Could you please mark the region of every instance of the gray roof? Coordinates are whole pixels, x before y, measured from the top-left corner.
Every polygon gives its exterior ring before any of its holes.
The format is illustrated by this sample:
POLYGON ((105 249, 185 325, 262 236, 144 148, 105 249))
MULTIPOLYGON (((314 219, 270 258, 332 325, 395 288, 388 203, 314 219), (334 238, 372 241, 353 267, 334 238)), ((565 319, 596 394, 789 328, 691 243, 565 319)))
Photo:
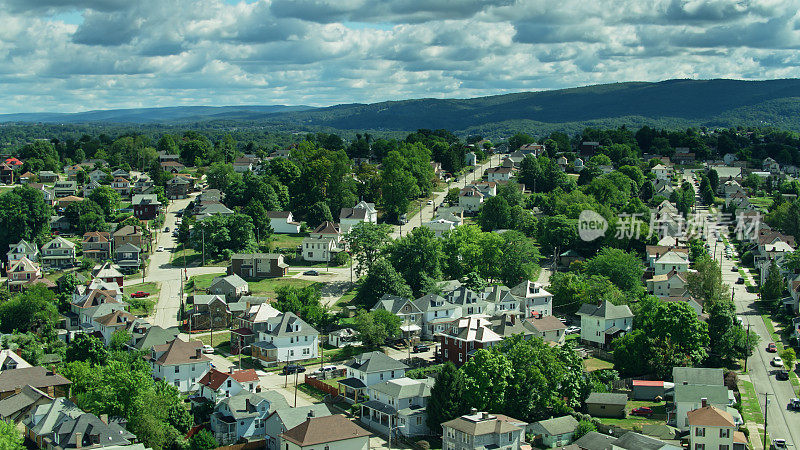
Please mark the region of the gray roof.
POLYGON ((381 308, 391 312, 391 313, 396 314, 400 313, 402 308, 408 303, 411 307, 411 311, 408 313, 413 313, 420 312, 420 309, 409 299, 388 294, 385 294, 375 305, 372 309, 373 311, 381 308))
POLYGON ((141 249, 135 245, 134 245, 130 243, 125 243, 114 249, 115 253, 125 253, 132 252, 137 253, 141 252, 141 249))
POLYGON ((0 375, 0 392, 4 392, 13 391, 26 385, 30 385, 39 388, 62 385, 68 385, 72 382, 58 374, 48 371, 46 368, 39 366, 23 368, 3 371, 0 375))
POLYGON ((0 418, 4 419, 17 413, 24 409, 33 405, 38 401, 43 398, 52 400, 52 398, 42 391, 29 385, 24 385, 20 392, 4 399, 0 400, 0 418))
POLYGON ((676 384, 674 388, 674 402, 700 402, 702 398, 706 398, 708 402, 714 405, 727 405, 729 399, 728 388, 723 385, 690 385, 676 384))
POLYGON ((209 288, 210 289, 214 288, 220 283, 224 283, 229 285, 235 288, 247 288, 248 284, 246 281, 236 274, 232 274, 227 276, 214 278, 209 288))
POLYGON ((388 356, 381 352, 375 351, 360 354, 345 364, 347 367, 367 373, 384 372, 384 371, 408 369, 407 365, 388 356))
POLYGON ((319 332, 292 312, 286 312, 278 316, 267 319, 268 329, 271 324, 273 330, 264 332, 274 337, 305 336, 318 335, 319 332), (300 329, 295 330, 296 326, 300 329))
POLYGON ((268 412, 270 413, 279 409, 289 408, 288 402, 283 395, 276 391, 270 390, 257 393, 253 393, 246 391, 241 391, 235 395, 221 401, 217 408, 221 405, 225 404, 230 411, 232 417, 239 419, 263 415, 253 408, 265 400, 268 404, 268 412))
POLYGON ((600 404, 605 404, 626 405, 628 398, 627 394, 617 393, 598 393, 594 392, 590 394, 585 403, 600 404))
POLYGON ((577 313, 579 315, 586 315, 608 319, 612 319, 633 317, 632 313, 627 305, 623 305, 617 306, 606 300, 599 305, 583 304, 577 313))
POLYGON ((370 389, 383 393, 391 397, 396 398, 428 397, 433 383, 433 379, 418 380, 405 377, 383 382, 370 386, 370 389))
POLYGON ((315 417, 322 417, 334 414, 326 404, 314 404, 309 406, 304 406, 293 408, 288 407, 275 410, 273 414, 275 416, 283 423, 284 429, 289 430, 297 426, 306 421, 309 412, 313 411, 315 417))
POLYGON ((429 294, 413 301, 414 304, 420 311, 425 312, 452 309, 456 306, 446 301, 443 297, 435 294, 429 294), (439 306, 433 306, 434 304, 439 306))
POLYGON ((134 345, 135 348, 141 350, 149 350, 154 346, 159 345, 163 345, 174 340, 178 335, 180 331, 176 328, 169 328, 165 329, 159 326, 151 326, 144 334, 134 345))
POLYGON ((223 303, 227 303, 224 296, 218 295, 195 295, 193 298, 195 305, 208 305, 213 302, 211 301, 218 300, 223 303))
POLYGON ((642 434, 634 432, 628 432, 621 436, 614 442, 614 446, 628 450, 669 450, 678 449, 682 448, 642 434))
POLYGON ((538 434, 545 434, 553 436, 575 432, 579 422, 572 416, 566 415, 568 416, 557 417, 533 423, 531 429, 538 434))
POLYGON ((133 196, 131 204, 134 205, 146 205, 150 204, 155 205, 159 205, 161 204, 158 200, 157 194, 138 194, 133 196))
POLYGON ((724 373, 722 368, 704 368, 682 367, 673 367, 673 381, 676 385, 680 384, 709 385, 724 385, 724 373))
POLYGON ((126 437, 136 438, 132 434, 117 424, 112 422, 107 424, 93 414, 89 413, 83 413, 77 417, 69 418, 60 422, 53 430, 58 439, 59 446, 67 448, 69 447, 78 448, 90 446, 93 440, 101 442, 105 445, 127 445, 131 443, 126 437))
POLYGON ((36 435, 47 435, 53 432, 55 427, 59 424, 60 419, 64 419, 64 416, 71 417, 77 417, 84 413, 71 400, 63 398, 56 398, 53 402, 38 406, 32 415, 23 421, 28 429, 29 427, 36 435), (31 418, 36 417, 44 416, 34 425, 31 418))
POLYGON ((19 243, 13 244, 9 244, 10 251, 8 252, 9 254, 14 253, 38 253, 38 248, 33 244, 23 239, 18 242, 19 243), (19 245, 21 251, 17 252, 16 250, 19 245))
POLYGON ((616 437, 605 435, 595 431, 591 431, 586 434, 574 442, 582 449, 591 450, 604 450, 611 449, 612 443, 616 441, 616 437))

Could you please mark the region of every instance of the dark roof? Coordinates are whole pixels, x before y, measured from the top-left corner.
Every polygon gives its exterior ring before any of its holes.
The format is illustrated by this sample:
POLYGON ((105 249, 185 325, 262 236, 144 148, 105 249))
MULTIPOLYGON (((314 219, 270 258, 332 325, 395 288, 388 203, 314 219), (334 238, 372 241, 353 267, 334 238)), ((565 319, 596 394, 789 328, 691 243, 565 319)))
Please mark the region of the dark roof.
POLYGON ((536 422, 532 426, 533 430, 538 433, 545 433, 552 436, 574 432, 578 425, 578 421, 572 416, 566 415, 568 416, 557 417, 536 422))
POLYGON ((585 403, 590 404, 607 404, 622 405, 626 405, 628 399, 627 394, 617 393, 598 393, 594 392, 590 394, 585 403))
POLYGON ((36 367, 22 368, 3 371, 0 375, 0 392, 4 392, 13 391, 18 388, 28 385, 41 389, 52 386, 63 386, 70 385, 72 382, 58 374, 52 372, 41 366, 34 366, 36 367))
POLYGON ((191 341, 187 342, 177 338, 166 344, 154 347, 153 350, 157 352, 164 352, 155 361, 161 365, 175 365, 196 362, 200 362, 211 361, 208 357, 200 351, 204 347, 201 341, 191 341))
POLYGON ((284 432, 281 437, 302 447, 326 443, 370 436, 370 432, 358 426, 354 423, 343 416, 338 414, 328 416, 308 418, 306 421, 295 427, 284 432))
POLYGON ((367 373, 380 372, 392 370, 399 370, 408 369, 407 365, 388 356, 381 352, 374 351, 360 354, 345 364, 347 367, 367 373))
POLYGON ((602 434, 595 431, 590 431, 582 437, 575 441, 575 443, 579 448, 589 450, 603 450, 610 449, 612 444, 617 439, 614 437, 602 434))

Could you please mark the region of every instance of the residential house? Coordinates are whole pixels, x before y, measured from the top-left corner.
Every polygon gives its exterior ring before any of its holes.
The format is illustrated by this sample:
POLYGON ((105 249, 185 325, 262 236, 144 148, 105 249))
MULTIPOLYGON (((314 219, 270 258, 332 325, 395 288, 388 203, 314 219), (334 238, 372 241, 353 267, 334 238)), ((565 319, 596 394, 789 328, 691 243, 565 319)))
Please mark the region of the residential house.
POLYGON ((211 328, 212 322, 214 328, 228 328, 230 323, 230 318, 228 304, 224 295, 193 295, 193 308, 186 313, 190 318, 191 328, 195 330, 205 329, 207 330, 211 328))
POLYGON ((10 185, 14 184, 14 170, 12 166, 4 162, 0 164, 0 181, 5 185, 10 185))
POLYGON ((652 180, 653 190, 653 196, 660 195, 669 198, 675 189, 671 181, 667 180, 660 179, 652 180))
POLYGON ((656 179, 661 180, 666 180, 664 181, 670 180, 671 176, 671 172, 670 168, 662 164, 658 164, 652 168, 651 171, 656 177, 656 179))
POLYGON ((395 430, 406 437, 429 435, 429 429, 426 422, 426 407, 433 383, 433 378, 419 380, 403 377, 373 385, 368 388, 369 400, 362 404, 360 421, 368 427, 385 435, 391 430, 395 430))
POLYGON ((465 212, 471 212, 473 213, 479 211, 484 200, 484 196, 475 186, 468 186, 460 190, 459 196, 458 205, 463 208, 465 212))
POLYGON ((37 280, 41 278, 42 274, 41 269, 39 265, 25 257, 24 258, 12 262, 7 272, 7 286, 10 292, 19 292, 37 280))
POLYGON ((585 407, 586 413, 594 417, 617 418, 625 418, 628 398, 627 394, 621 393, 604 393, 592 392, 585 401, 585 407))
POLYGON ((223 399, 235 396, 242 392, 254 394, 260 390, 259 385, 259 378, 254 369, 243 369, 237 370, 235 366, 231 366, 228 370, 224 372, 213 368, 202 377, 199 382, 200 388, 199 395, 207 399, 215 404, 219 403, 223 399))
POLYGON ((96 181, 90 180, 92 181, 87 182, 83 188, 83 192, 84 198, 91 196, 92 193, 102 185, 96 181))
POLYGON ((584 161, 582 158, 578 157, 573 162, 573 170, 578 173, 582 171, 585 166, 584 161))
POLYGON ((765 172, 769 172, 774 174, 780 173, 780 164, 771 157, 768 157, 763 160, 762 165, 762 170, 765 172))
POLYGON ((435 218, 430 221, 424 222, 422 226, 430 229, 434 232, 437 237, 441 237, 445 233, 453 230, 457 225, 452 221, 441 218, 435 218))
POLYGON ((174 161, 179 161, 180 157, 180 155, 176 154, 169 154, 165 151, 160 151, 159 150, 158 155, 159 162, 174 161))
POLYGON ((530 432, 538 437, 541 441, 541 446, 545 448, 552 448, 569 445, 572 442, 579 422, 572 416, 567 415, 539 421, 533 423, 530 427, 530 432))
POLYGON ((40 183, 55 183, 58 179, 58 174, 51 171, 43 170, 38 173, 38 179, 40 183))
POLYGON ((94 232, 88 232, 83 235, 82 243, 83 255, 86 257, 99 261, 111 259, 111 251, 112 247, 111 234, 108 232, 92 231, 94 232))
POLYGON ((38 406, 50 403, 55 399, 38 389, 29 385, 25 385, 16 393, 0 401, 0 419, 9 422, 17 424, 25 420, 30 418, 31 414, 38 406))
POLYGON ((445 297, 450 303, 461 307, 461 312, 463 316, 469 316, 481 314, 489 314, 489 302, 486 301, 483 295, 475 292, 465 286, 461 286, 446 294, 445 297))
POLYGON ((270 226, 275 234, 296 234, 300 233, 301 225, 299 222, 294 221, 292 212, 288 211, 268 211, 267 216, 270 221, 270 226))
POLYGON ((215 407, 210 419, 210 428, 216 440, 219 445, 231 445, 241 441, 252 442, 267 438, 267 419, 277 410, 288 409, 289 405, 285 398, 278 391, 254 392, 242 390, 235 394, 222 399, 215 407))
POLYGON ((552 307, 553 295, 544 289, 540 283, 526 280, 511 288, 510 292, 516 296, 524 299, 524 304, 521 310, 525 315, 525 317, 544 316, 552 315, 552 307))
POLYGON ((235 273, 230 275, 217 277, 212 280, 212 282, 207 290, 209 294, 223 296, 230 302, 234 301, 243 295, 249 292, 249 286, 247 282, 235 273))
POLYGON ((98 279, 105 283, 109 284, 113 283, 117 284, 119 293, 123 291, 124 276, 112 263, 107 261, 98 266, 93 269, 92 274, 93 279, 98 279))
POLYGON ((153 378, 164 380, 167 384, 175 385, 181 393, 196 391, 199 387, 198 381, 210 370, 210 359, 202 352, 203 344, 199 341, 184 341, 176 337, 172 342, 153 347, 148 359, 151 365, 153 378))
POLYGON ((338 348, 342 348, 348 345, 354 346, 362 344, 358 339, 358 334, 353 328, 344 328, 333 331, 328 334, 328 344, 338 348))
POLYGON ((377 210, 374 203, 369 203, 362 200, 352 208, 342 208, 340 214, 339 222, 341 229, 341 233, 346 233, 359 222, 373 223, 377 223, 377 210))
POLYGON ((65 174, 67 175, 67 179, 73 181, 77 179, 77 176, 78 172, 84 171, 83 167, 77 164, 74 165, 68 166, 67 165, 64 169, 65 174))
POLYGON ((57 181, 54 185, 54 191, 55 197, 60 198, 75 195, 77 190, 77 181, 57 181))
POLYGON ((504 339, 491 329, 491 322, 481 316, 468 316, 457 320, 450 324, 448 329, 438 335, 440 344, 438 356, 444 361, 449 361, 459 366, 463 365, 477 350, 490 348, 504 339))
POLYGON ((24 184, 35 183, 37 180, 36 175, 29 171, 28 171, 19 176, 19 182, 20 184, 24 184))
POLYGON ((334 253, 341 251, 337 244, 337 240, 332 237, 319 237, 309 236, 311 237, 304 238, 301 243, 303 260, 314 262, 329 262, 332 260, 334 253))
POLYGON ((19 243, 9 245, 9 250, 7 253, 7 259, 9 263, 11 263, 19 260, 25 258, 35 262, 39 260, 39 249, 33 244, 23 239, 18 242, 19 243))
POLYGON ((280 435, 280 448, 287 450, 310 450, 323 448, 328 449, 366 450, 370 448, 369 440, 371 433, 356 425, 342 415, 332 415, 321 417, 314 417, 313 414, 302 423, 280 435))
POLYGON ((75 244, 67 240, 60 236, 56 236, 42 246, 40 255, 43 265, 54 268, 63 268, 75 266, 76 257, 75 244))
POLYGON ((593 141, 583 141, 579 146, 579 153, 581 156, 585 156, 589 157, 594 155, 598 151, 600 146, 599 142, 593 141))
POLYGON ((687 290, 687 273, 683 272, 678 272, 674 270, 667 273, 658 275, 646 280, 647 292, 661 298, 674 297, 685 297, 687 290))
POLYGON ((344 364, 348 377, 339 381, 340 394, 349 402, 356 403, 367 393, 366 388, 381 382, 404 377, 407 369, 407 365, 388 356, 381 352, 375 351, 360 354, 344 364))
POLYGON ((443 432, 442 441, 443 449, 449 450, 464 449, 483 449, 490 448, 504 450, 519 450, 525 437, 526 423, 506 416, 473 410, 471 414, 464 415, 455 419, 442 423, 443 432))
POLYGON ((117 177, 129 180, 131 179, 131 175, 130 172, 120 168, 112 172, 111 175, 112 177, 117 178, 117 177))
POLYGON ((627 432, 619 437, 602 434, 595 431, 591 431, 564 449, 593 450, 683 450, 679 442, 674 444, 635 432, 627 432))
POLYGON ((259 333, 267 330, 269 319, 280 316, 281 312, 271 306, 266 302, 255 304, 250 303, 245 296, 240 299, 239 303, 245 303, 247 309, 239 315, 234 317, 232 328, 237 327, 231 331, 231 354, 238 354, 243 348, 252 344, 256 341, 259 333))
POLYGON ((32 183, 28 186, 40 192, 43 196, 45 203, 51 206, 54 206, 56 197, 53 189, 47 187, 41 184, 32 183))
POLYGON ((103 341, 106 346, 110 345, 114 333, 119 330, 127 330, 137 318, 133 315, 123 310, 117 310, 92 320, 96 330, 100 332, 103 341))
POLYGON ((113 181, 113 177, 112 177, 104 171, 100 169, 96 169, 88 174, 88 180, 92 181, 101 185, 105 179, 110 176, 113 181))
POLYGON ((428 294, 418 299, 414 300, 414 304, 422 315, 422 335, 424 339, 433 339, 437 334, 445 331, 449 323, 461 317, 461 307, 453 304, 437 294, 428 294))
POLYGON ((581 318, 581 342, 590 343, 598 346, 602 348, 610 346, 612 340, 625 334, 632 330, 633 314, 627 305, 614 305, 606 300, 597 305, 585 304, 581 306, 577 313, 581 318))
POLYGON ((286 431, 291 429, 303 423, 310 417, 320 417, 329 416, 333 414, 328 405, 322 403, 307 406, 289 407, 276 407, 272 413, 267 417, 265 425, 266 433, 266 450, 281 450, 279 436, 286 431))
POLYGON ((484 294, 484 299, 487 303, 486 312, 488 314, 496 315, 510 312, 515 313, 520 313, 524 307, 525 299, 512 294, 508 288, 504 286, 492 286, 487 288, 484 294))
POLYGON ((689 412, 702 407, 705 399, 705 404, 713 406, 726 411, 734 417, 734 421, 738 424, 742 423, 741 415, 732 406, 735 402, 734 393, 727 388, 724 383, 724 374, 722 369, 709 368, 673 367, 673 384, 674 382, 672 408, 668 410, 667 422, 684 431, 689 427, 687 419, 689 412))
POLYGON ((256 166, 255 167, 256 162, 253 158, 243 157, 239 157, 234 160, 232 165, 235 172, 240 173, 252 172, 256 166))
POLYGON ((176 160, 170 160, 166 161, 163 161, 160 163, 162 170, 169 173, 176 174, 180 172, 186 168, 185 166, 176 160))
POLYGON ((714 450, 718 449, 743 450, 748 448, 747 440, 743 433, 739 432, 732 416, 724 410, 705 403, 699 408, 687 413, 687 419, 690 431, 689 435, 690 449, 697 450, 714 450))
POLYGON ((166 188, 165 193, 169 199, 183 199, 187 197, 190 191, 191 187, 191 182, 186 178, 179 176, 174 176, 166 182, 166 188))
POLYGON ((180 331, 177 327, 165 328, 155 325, 144 328, 140 328, 134 325, 130 329, 132 336, 132 341, 130 345, 133 349, 138 350, 150 351, 153 347, 165 344, 172 341, 178 337, 180 331))
POLYGON ((258 333, 258 340, 251 345, 253 358, 259 359, 263 366, 272 366, 282 362, 293 362, 313 359, 319 357, 319 332, 292 312, 285 312, 278 316, 267 318, 266 323, 266 329, 258 333))
POLYGON ((726 208, 729 208, 739 210, 746 210, 750 208, 749 197, 745 193, 735 192, 730 196, 725 199, 726 208))
POLYGON ((12 370, 20 368, 34 367, 26 361, 19 355, 13 351, 8 349, 2 349, 0 352, 0 372, 8 370, 12 370))
POLYGON ((73 195, 70 195, 59 199, 57 203, 58 209, 60 211, 65 211, 70 204, 83 202, 84 198, 73 195))
POLYGON ((215 215, 233 215, 234 211, 228 208, 224 205, 219 202, 206 204, 201 206, 197 214, 198 220, 215 215))
POLYGON ((0 399, 4 399, 13 395, 21 390, 24 386, 28 385, 38 389, 51 397, 65 397, 69 396, 71 381, 56 373, 40 366, 34 366, 32 367, 19 367, 15 369, 0 371, 0 399))
POLYGON ((512 169, 510 168, 499 166, 501 167, 493 167, 486 170, 488 177, 488 182, 501 182, 510 181, 512 174, 512 169))
POLYGON ((525 320, 532 325, 534 331, 534 335, 540 338, 545 342, 551 342, 560 345, 564 344, 566 332, 566 325, 563 323, 555 316, 550 315, 546 316, 532 317, 525 320))
POLYGON ((423 312, 410 300, 402 297, 386 294, 372 307, 371 311, 380 310, 385 310, 395 315, 401 319, 401 324, 400 328, 404 339, 411 339, 420 335, 421 329, 423 312))
POLYGON ((473 152, 469 152, 465 154, 464 162, 465 166, 475 166, 477 163, 477 157, 475 153, 473 152))
POLYGON ((133 208, 134 216, 140 220, 153 220, 158 216, 162 204, 159 202, 156 194, 139 194, 134 195, 131 203, 133 208))
POLYGON ((122 270, 128 272, 134 272, 139 269, 142 261, 141 248, 131 243, 126 243, 115 247, 114 252, 114 260, 120 268, 122 270))
POLYGON ((485 198, 494 197, 497 195, 497 187, 498 183, 493 181, 473 181, 470 185, 478 190, 485 198))
POLYGON ((283 254, 277 253, 255 253, 253 254, 235 254, 231 256, 230 264, 227 271, 229 275, 234 274, 242 278, 255 279, 261 279, 269 277, 282 277, 288 275, 288 264, 285 263, 283 254))
POLYGON ((117 249, 125 244, 132 244, 141 250, 146 247, 146 242, 143 236, 143 232, 140 226, 125 225, 113 233, 113 248, 117 249))
POLYGON ((556 163, 562 171, 566 171, 566 170, 568 166, 568 162, 567 158, 562 155, 557 158, 556 163))
POLYGON ((688 271, 688 248, 684 247, 650 245, 646 245, 646 257, 647 267, 654 272, 656 271, 657 261, 669 253, 674 253, 678 256, 672 255, 660 262, 665 265, 660 268, 659 273, 654 273, 657 275, 662 273, 666 273, 673 269, 669 261, 675 261, 677 267, 686 267, 686 270, 680 270, 682 273, 688 271), (685 265, 680 261, 686 261, 685 265))

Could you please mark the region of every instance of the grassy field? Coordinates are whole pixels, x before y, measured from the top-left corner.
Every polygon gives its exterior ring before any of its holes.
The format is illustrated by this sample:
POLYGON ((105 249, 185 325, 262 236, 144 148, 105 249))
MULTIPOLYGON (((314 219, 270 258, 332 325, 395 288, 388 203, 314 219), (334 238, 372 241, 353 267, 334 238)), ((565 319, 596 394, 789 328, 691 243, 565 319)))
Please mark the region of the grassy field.
MULTIPOLYGON (((300 288, 315 284, 315 282, 294 278, 268 278, 257 281, 248 281, 249 288, 252 295, 261 296, 274 296, 277 289, 283 286, 291 286, 300 288)), ((215 277, 226 275, 222 272, 213 274, 199 275, 191 277, 187 285, 187 291, 191 291, 192 286, 195 292, 204 292, 210 285, 215 277)))
POLYGON ((595 358, 589 358, 584 361, 584 366, 586 371, 588 372, 605 369, 609 369, 613 368, 613 364, 610 362, 595 358))
POLYGON ((759 403, 752 383, 748 381, 739 379, 739 388, 742 405, 742 414, 744 422, 759 423, 763 420, 763 417, 759 403))
POLYGON ((150 294, 148 298, 158 298, 160 291, 160 283, 156 282, 147 282, 145 283, 141 283, 129 285, 125 285, 126 292, 131 293, 135 292, 140 291, 146 292, 150 294))
POLYGON ((205 345, 212 345, 213 347, 217 347, 226 343, 230 344, 230 331, 220 330, 222 331, 215 331, 213 334, 213 344, 211 338, 211 334, 207 333, 195 338, 199 340, 205 345))
POLYGON ((128 301, 130 305, 130 312, 135 315, 147 315, 151 313, 158 299, 160 291, 160 283, 156 282, 149 282, 124 286, 129 294, 141 291, 149 293, 150 295, 144 298, 129 298, 125 301, 128 301))
POLYGON ((760 209, 765 212, 767 211, 769 207, 773 204, 773 199, 769 197, 750 197, 749 202, 754 206, 760 209))
POLYGON ((299 246, 300 246, 303 239, 309 235, 307 233, 303 234, 273 234, 270 238, 270 248, 279 248, 294 249, 299 246))
POLYGON ((627 417, 623 419, 617 418, 598 418, 604 424, 617 426, 628 429, 640 429, 644 425, 658 425, 663 424, 666 418, 666 405, 664 402, 642 401, 629 401, 626 406, 627 417), (652 417, 631 416, 630 414, 633 409, 639 407, 648 407, 652 409, 654 413, 652 417))

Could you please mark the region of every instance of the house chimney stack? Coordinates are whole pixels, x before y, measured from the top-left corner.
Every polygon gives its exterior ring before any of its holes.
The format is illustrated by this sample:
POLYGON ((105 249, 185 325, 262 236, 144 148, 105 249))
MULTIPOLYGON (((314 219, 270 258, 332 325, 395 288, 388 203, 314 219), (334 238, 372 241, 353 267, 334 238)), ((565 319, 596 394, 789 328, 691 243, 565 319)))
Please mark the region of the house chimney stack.
POLYGON ((481 415, 482 420, 488 420, 489 418, 489 413, 487 412, 482 412, 481 415))
POLYGON ((83 433, 79 432, 75 432, 77 433, 74 433, 76 444, 75 442, 76 447, 74 448, 78 449, 82 448, 83 437, 83 433))
POLYGON ((314 409, 310 410, 309 411, 306 417, 310 419, 315 417, 315 414, 313 410, 314 409))
POLYGON ((707 398, 701 398, 701 407, 705 407, 709 405, 706 404, 708 403, 707 398))
POLYGON ((196 348, 196 358, 200 358, 202 355, 202 348, 198 348, 197 350, 196 348))
POLYGON ((229 374, 233 374, 235 371, 235 365, 234 367, 233 365, 229 367, 229 374))
POLYGON ((476 415, 478 412, 477 408, 474 408, 474 407, 470 409, 470 413, 473 415, 476 415))

